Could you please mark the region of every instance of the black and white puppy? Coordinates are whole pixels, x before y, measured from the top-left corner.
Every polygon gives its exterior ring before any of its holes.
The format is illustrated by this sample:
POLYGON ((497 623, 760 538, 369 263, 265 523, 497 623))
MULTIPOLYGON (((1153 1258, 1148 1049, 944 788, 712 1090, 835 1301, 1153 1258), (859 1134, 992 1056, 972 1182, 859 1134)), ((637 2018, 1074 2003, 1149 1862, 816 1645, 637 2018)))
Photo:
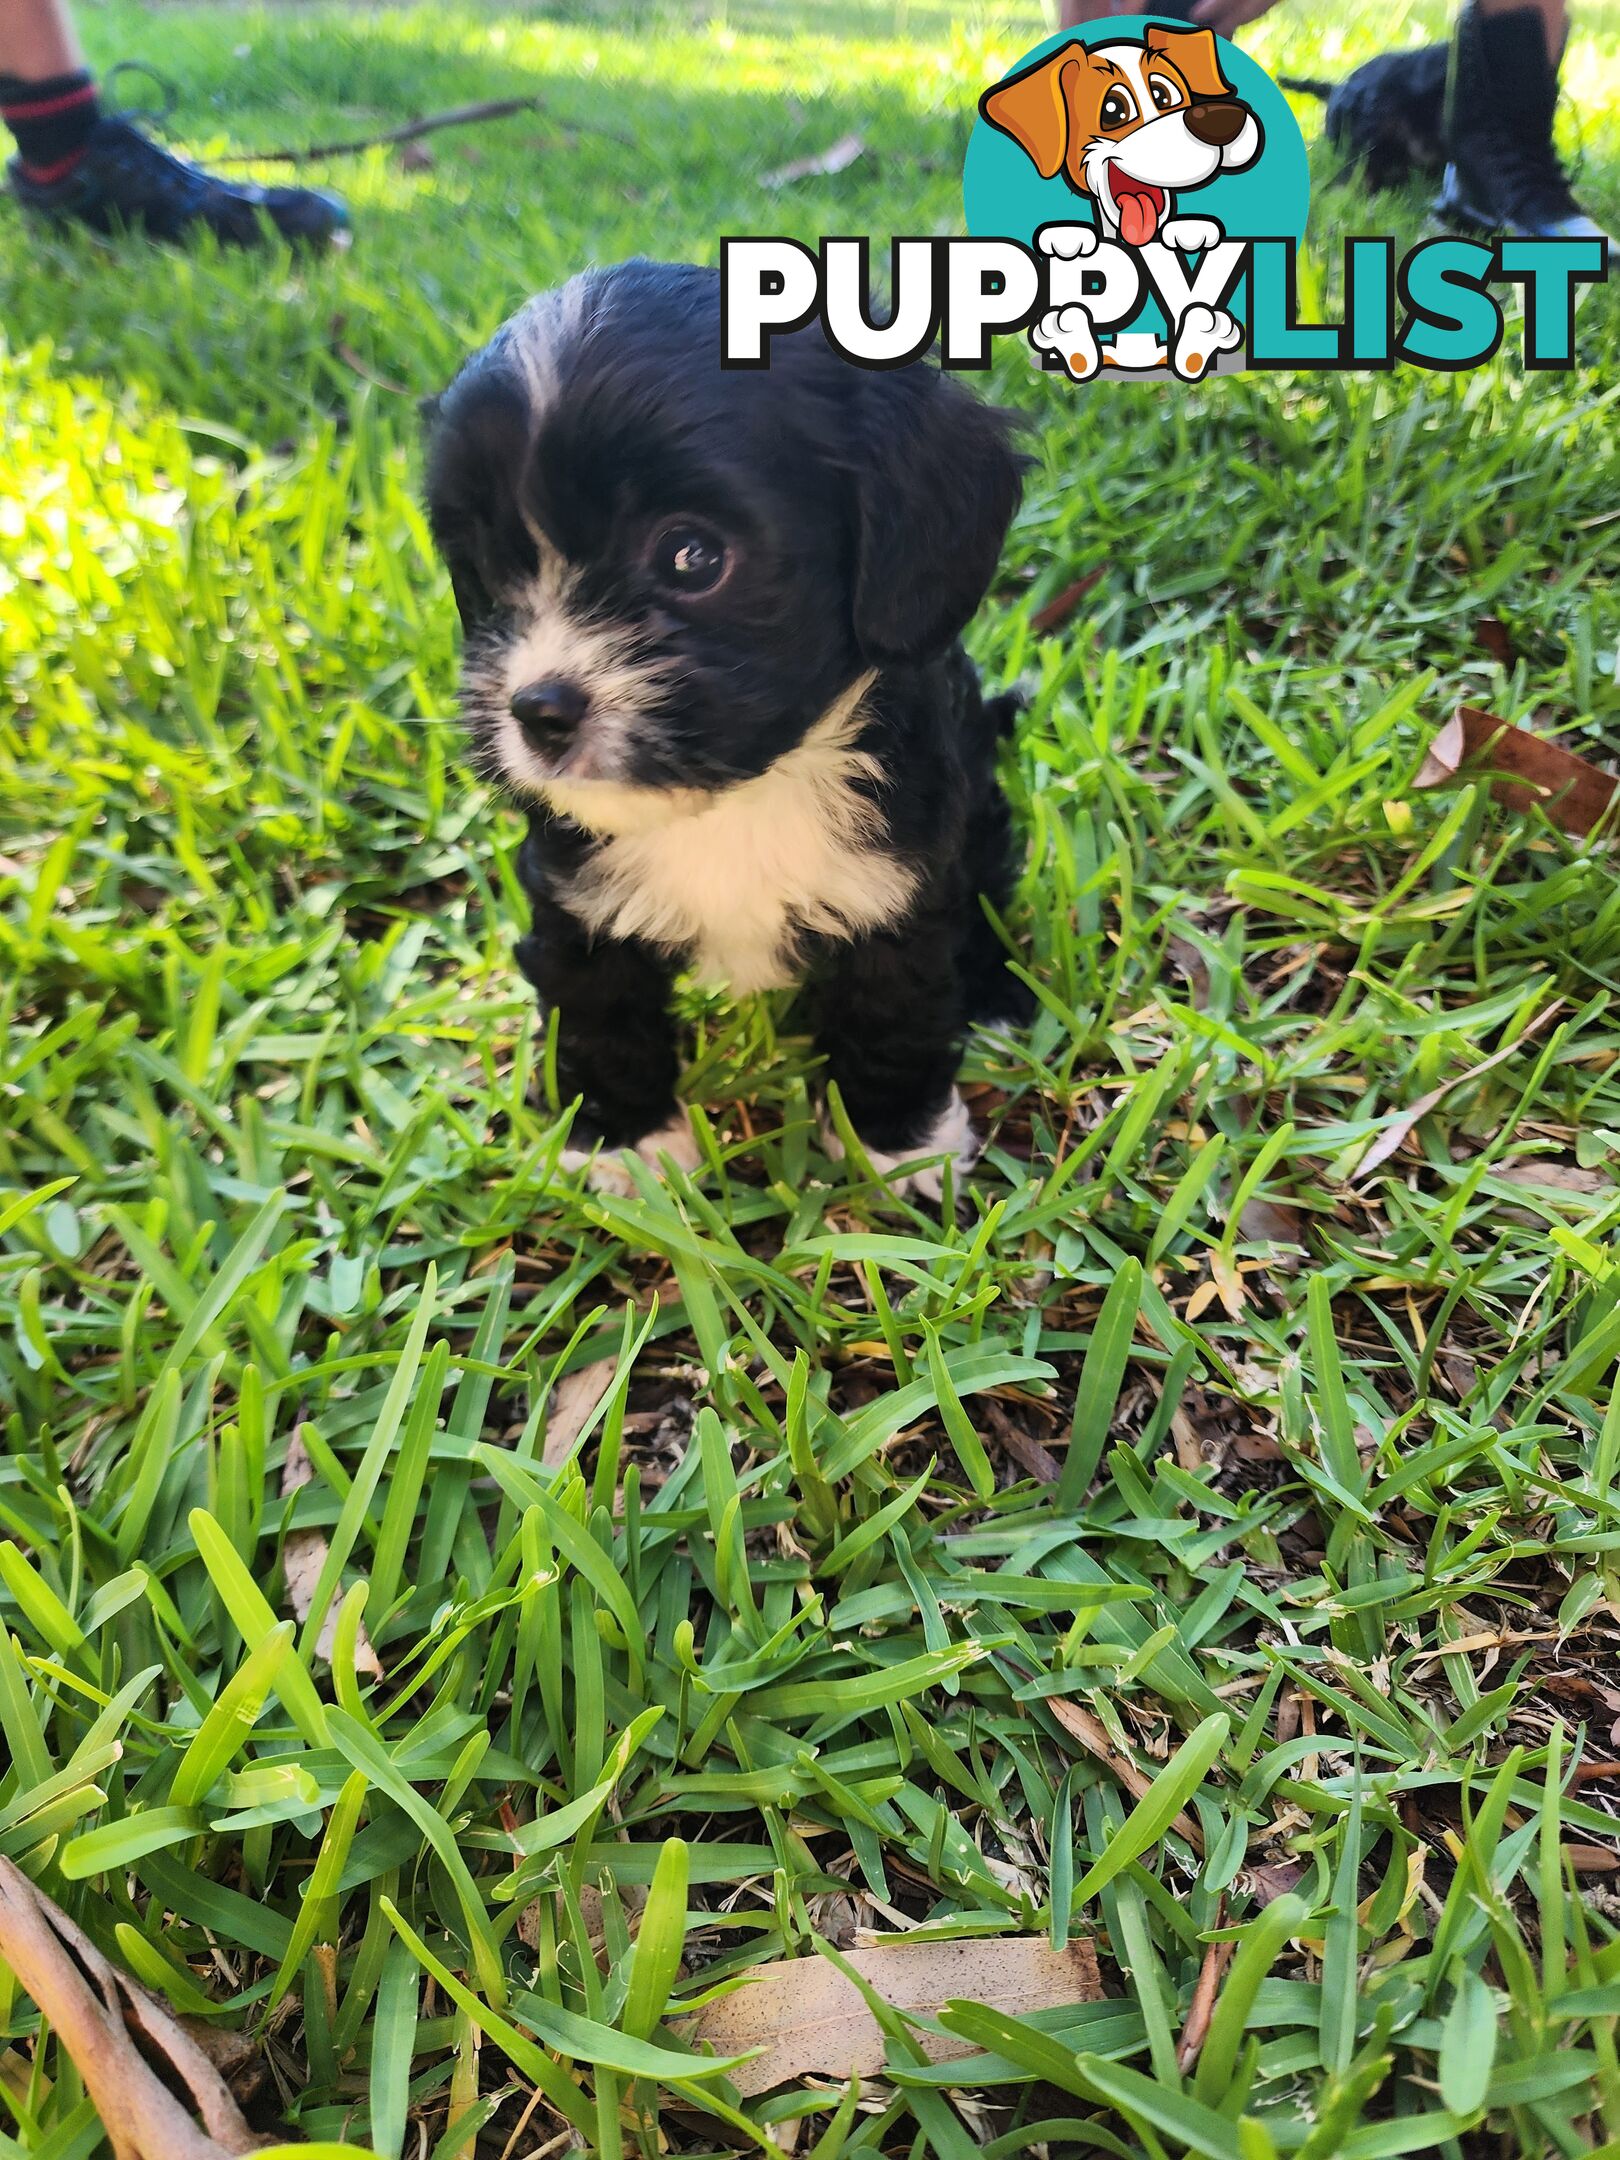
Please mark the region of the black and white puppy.
POLYGON ((876 372, 845 363, 814 327, 776 340, 768 370, 723 370, 717 273, 635 260, 584 274, 528 303, 460 372, 429 415, 428 505, 465 627, 463 706, 480 768, 527 804, 531 828, 518 860, 534 917, 517 955, 544 1008, 555 1008, 561 1093, 582 1099, 573 1141, 695 1166, 698 1151, 675 1093, 679 1064, 669 1000, 678 971, 743 994, 812 977, 821 991, 818 1046, 871 1162, 936 1195, 944 1156, 969 1166, 978 1146, 955 1081, 964 1031, 1021 1010, 1022 993, 979 902, 1005 903, 1012 878, 1011 820, 993 766, 1006 700, 985 703, 959 637, 990 583, 1021 484, 1005 418, 926 365, 876 372))

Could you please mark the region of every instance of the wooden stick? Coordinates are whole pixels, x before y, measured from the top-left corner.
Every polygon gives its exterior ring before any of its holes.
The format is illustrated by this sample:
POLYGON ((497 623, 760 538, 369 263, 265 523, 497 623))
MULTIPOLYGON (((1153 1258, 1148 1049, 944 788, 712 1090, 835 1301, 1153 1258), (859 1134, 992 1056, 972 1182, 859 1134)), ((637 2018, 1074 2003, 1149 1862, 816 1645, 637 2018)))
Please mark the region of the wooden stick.
MULTIPOLYGON (((279 163, 300 163, 358 154, 373 148, 409 143, 435 131, 505 118, 523 112, 540 113, 543 109, 541 99, 531 96, 490 100, 433 113, 372 136, 316 146, 239 153, 211 161, 220 165, 279 163)), ((577 131, 601 135, 633 147, 627 137, 602 128, 581 126, 577 131)))

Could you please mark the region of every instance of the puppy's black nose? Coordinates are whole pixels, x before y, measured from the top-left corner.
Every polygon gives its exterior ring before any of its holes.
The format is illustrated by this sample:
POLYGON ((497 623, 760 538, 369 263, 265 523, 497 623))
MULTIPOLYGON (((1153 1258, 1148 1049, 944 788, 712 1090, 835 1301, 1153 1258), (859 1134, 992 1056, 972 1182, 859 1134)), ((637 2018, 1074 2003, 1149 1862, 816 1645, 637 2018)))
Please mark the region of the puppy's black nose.
POLYGON ((1247 107, 1236 99, 1193 104, 1188 110, 1186 124, 1189 132, 1198 140, 1212 147, 1224 147, 1238 136, 1250 115, 1247 107))
POLYGON ((511 712, 526 735, 554 742, 573 735, 589 710, 589 694, 577 683, 564 679, 547 679, 525 685, 512 693, 509 702, 511 712))

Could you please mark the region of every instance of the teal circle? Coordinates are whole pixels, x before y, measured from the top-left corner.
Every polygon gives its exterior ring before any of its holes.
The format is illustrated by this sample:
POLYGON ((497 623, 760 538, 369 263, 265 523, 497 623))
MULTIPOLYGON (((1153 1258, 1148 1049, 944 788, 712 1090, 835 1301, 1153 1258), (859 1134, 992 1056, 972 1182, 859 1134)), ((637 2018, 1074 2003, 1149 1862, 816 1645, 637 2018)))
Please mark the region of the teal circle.
MULTIPOLYGON (((1259 158, 1246 170, 1222 174, 1178 199, 1179 211, 1218 218, 1229 239, 1304 238, 1311 185, 1305 141, 1286 97, 1262 67, 1228 39, 1216 37, 1220 68, 1238 96, 1256 113, 1265 139, 1259 158)), ((1030 245, 1039 226, 1054 222, 1097 224, 1090 197, 1074 193, 1060 176, 1044 181, 1023 149, 979 114, 971 133, 964 166, 963 194, 966 229, 975 237, 1007 237, 1030 245)), ((1144 14, 1110 18, 1050 36, 1030 48, 998 81, 1019 73, 1070 42, 1090 46, 1141 41, 1150 22, 1181 31, 1189 27, 1144 14)), ((1163 316, 1150 300, 1126 328, 1163 330, 1163 316)), ((1246 320, 1246 279, 1227 304, 1239 321, 1246 320)))

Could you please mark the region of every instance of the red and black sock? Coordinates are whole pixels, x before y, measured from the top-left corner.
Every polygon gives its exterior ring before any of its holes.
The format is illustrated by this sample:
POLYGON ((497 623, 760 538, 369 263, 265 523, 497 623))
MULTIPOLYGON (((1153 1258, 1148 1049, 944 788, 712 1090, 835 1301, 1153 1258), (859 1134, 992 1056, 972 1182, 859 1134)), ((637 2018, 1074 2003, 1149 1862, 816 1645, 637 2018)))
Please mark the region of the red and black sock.
POLYGON ((0 118, 15 138, 20 162, 28 179, 44 187, 66 178, 78 162, 88 137, 100 116, 95 83, 89 72, 82 70, 32 82, 0 74, 0 118))

